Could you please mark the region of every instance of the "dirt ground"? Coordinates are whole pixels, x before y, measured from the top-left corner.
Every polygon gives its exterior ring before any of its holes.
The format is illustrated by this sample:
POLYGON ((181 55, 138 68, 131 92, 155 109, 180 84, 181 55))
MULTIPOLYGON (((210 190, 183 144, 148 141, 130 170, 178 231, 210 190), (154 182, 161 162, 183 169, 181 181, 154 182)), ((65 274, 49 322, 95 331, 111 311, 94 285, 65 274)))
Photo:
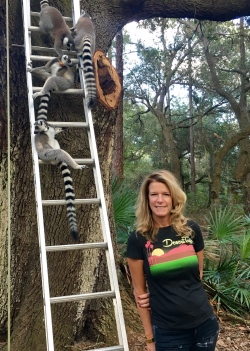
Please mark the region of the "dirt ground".
MULTIPOLYGON (((220 329, 219 337, 217 342, 216 351, 250 351, 250 318, 247 322, 234 316, 230 316, 225 314, 219 317, 220 329)), ((130 351, 146 351, 143 335, 136 333, 130 332, 130 336, 128 334, 129 346, 130 351)))
MULTIPOLYGON (((216 351, 250 351, 250 315, 248 320, 244 321, 245 320, 231 315, 222 314, 219 318, 220 330, 219 337, 217 342, 216 351)), ((146 351, 144 336, 142 333, 135 332, 130 329, 127 335, 129 344, 129 351, 146 351)), ((105 346, 100 343, 95 345, 87 343, 82 343, 80 344, 76 344, 72 349, 72 351, 80 351, 91 350, 94 348, 100 348, 105 346)))
MULTIPOLYGON (((216 351, 250 351, 250 318, 245 321, 242 319, 224 314, 220 316, 219 320, 220 326, 220 331, 216 349, 216 351)), ((129 351, 146 351, 145 343, 143 334, 130 330, 128 333, 129 351)), ((85 351, 97 348, 105 347, 102 343, 95 344, 86 342, 87 343, 82 343, 76 344, 72 347, 66 348, 71 351, 85 351)), ((0 345, 3 346, 3 344, 1 343, 0 345)))
MULTIPOLYGON (((216 351, 250 351, 250 316, 246 321, 242 318, 232 315, 221 313, 222 314, 218 317, 220 326, 220 330, 219 337, 217 342, 216 351)), ((142 332, 134 331, 131 327, 127 333, 129 345, 129 351, 146 351, 146 347, 144 339, 144 336, 142 332)), ((70 351, 83 351, 92 350, 96 348, 101 348, 105 346, 101 343, 95 345, 88 343, 84 343, 76 344, 72 347, 70 351)), ((130 324, 133 324, 132 320, 130 324)))

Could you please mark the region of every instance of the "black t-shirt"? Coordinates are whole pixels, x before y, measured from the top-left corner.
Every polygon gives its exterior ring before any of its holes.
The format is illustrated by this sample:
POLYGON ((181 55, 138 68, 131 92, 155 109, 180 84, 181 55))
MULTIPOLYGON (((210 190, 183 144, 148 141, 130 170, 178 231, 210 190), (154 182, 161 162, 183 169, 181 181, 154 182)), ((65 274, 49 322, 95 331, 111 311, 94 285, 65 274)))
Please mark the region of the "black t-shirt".
POLYGON ((196 253, 200 251, 204 248, 204 242, 200 228, 194 221, 188 221, 188 225, 193 229, 194 237, 182 237, 175 232, 171 226, 160 228, 155 241, 152 243, 139 233, 133 232, 129 235, 127 250, 127 258, 144 260, 144 270, 150 294, 150 301, 152 324, 164 329, 186 329, 193 328, 204 322, 213 312, 206 293, 200 281, 198 259, 196 253))

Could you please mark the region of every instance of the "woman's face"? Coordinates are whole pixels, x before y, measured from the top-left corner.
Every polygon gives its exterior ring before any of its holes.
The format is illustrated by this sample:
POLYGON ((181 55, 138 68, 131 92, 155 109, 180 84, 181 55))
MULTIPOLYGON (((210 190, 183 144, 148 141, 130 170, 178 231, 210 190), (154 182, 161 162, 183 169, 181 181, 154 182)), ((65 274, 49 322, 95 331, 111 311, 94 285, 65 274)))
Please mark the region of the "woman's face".
POLYGON ((149 205, 152 211, 152 215, 157 224, 157 222, 165 223, 165 225, 170 225, 170 215, 172 208, 172 198, 170 194, 169 188, 164 184, 160 182, 154 181, 149 185, 149 205))

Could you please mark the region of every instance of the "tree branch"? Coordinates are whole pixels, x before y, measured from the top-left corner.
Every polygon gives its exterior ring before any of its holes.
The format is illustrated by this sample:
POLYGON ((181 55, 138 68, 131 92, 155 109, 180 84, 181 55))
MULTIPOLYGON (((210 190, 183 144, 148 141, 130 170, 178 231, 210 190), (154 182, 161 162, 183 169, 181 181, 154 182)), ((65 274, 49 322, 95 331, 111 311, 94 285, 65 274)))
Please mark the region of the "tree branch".
POLYGON ((171 0, 124 0, 116 1, 112 0, 110 4, 115 3, 115 9, 120 5, 121 11, 126 11, 127 15, 134 20, 146 19, 155 17, 174 18, 194 18, 202 20, 225 21, 249 15, 249 0, 240 0, 236 1, 230 0, 216 0, 216 12, 215 9, 215 4, 213 0, 177 0, 179 1, 171 0))

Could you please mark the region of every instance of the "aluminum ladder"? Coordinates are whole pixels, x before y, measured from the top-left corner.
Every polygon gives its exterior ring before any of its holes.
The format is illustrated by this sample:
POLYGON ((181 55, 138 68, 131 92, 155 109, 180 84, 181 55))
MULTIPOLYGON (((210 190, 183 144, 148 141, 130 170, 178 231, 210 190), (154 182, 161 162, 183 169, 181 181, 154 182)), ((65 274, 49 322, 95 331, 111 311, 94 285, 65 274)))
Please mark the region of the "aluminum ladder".
MULTIPOLYGON (((65 245, 46 246, 43 215, 43 206, 50 205, 60 205, 65 204, 65 200, 43 200, 41 194, 41 186, 40 179, 39 162, 34 142, 33 132, 33 128, 35 120, 35 112, 32 94, 42 88, 33 87, 31 74, 26 72, 27 83, 30 126, 34 179, 37 213, 37 220, 39 240, 40 256, 43 296, 46 339, 47 351, 54 351, 53 331, 51 311, 51 304, 57 303, 104 298, 112 298, 116 322, 119 345, 89 350, 92 351, 129 351, 120 294, 112 243, 108 219, 105 201, 99 162, 95 138, 94 129, 91 111, 88 108, 84 98, 83 101, 86 122, 50 122, 54 125, 60 127, 78 127, 87 129, 91 159, 74 159, 78 164, 89 164, 93 165, 93 169, 97 198, 93 199, 76 199, 75 204, 99 204, 99 208, 103 237, 103 242, 65 245), (106 257, 111 290, 109 291, 80 294, 76 295, 52 297, 50 295, 47 260, 47 252, 58 251, 77 250, 94 249, 97 248, 104 248, 106 253, 106 257)), ((39 17, 39 13, 30 11, 30 0, 22 0, 25 54, 27 67, 28 63, 34 61, 49 61, 51 57, 32 55, 33 50, 44 52, 52 52, 53 56, 57 56, 53 48, 49 48, 32 46, 31 32, 36 31, 41 31, 39 27, 31 26, 31 16, 39 17)), ((80 0, 72 0, 72 18, 64 17, 66 21, 71 21, 74 25, 80 16, 80 0)), ((82 94, 85 89, 85 84, 82 69, 79 69, 80 80, 82 89, 70 89, 61 93, 72 94, 82 94)), ((82 59, 79 60, 75 58, 71 61, 75 63, 79 62, 79 67, 83 66, 82 59)))

